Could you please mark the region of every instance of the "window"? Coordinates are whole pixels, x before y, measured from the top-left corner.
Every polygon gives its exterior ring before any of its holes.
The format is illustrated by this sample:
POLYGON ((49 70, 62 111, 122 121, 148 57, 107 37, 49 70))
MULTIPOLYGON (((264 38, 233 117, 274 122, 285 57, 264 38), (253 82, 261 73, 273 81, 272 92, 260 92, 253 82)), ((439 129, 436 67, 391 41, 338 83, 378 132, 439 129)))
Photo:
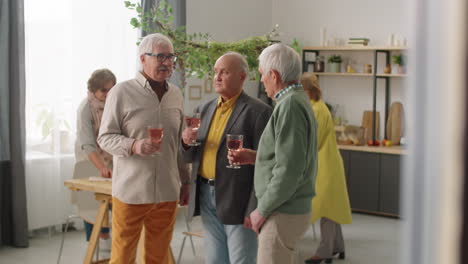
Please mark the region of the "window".
POLYGON ((118 82, 134 77, 137 69, 137 41, 138 31, 129 24, 130 18, 135 15, 134 11, 125 8, 123 1, 107 0, 94 1, 90 0, 75 1, 71 0, 25 0, 26 87, 26 140, 27 146, 26 177, 28 204, 29 225, 31 229, 61 223, 67 213, 69 197, 62 180, 71 178, 74 161, 75 122, 77 109, 80 103, 87 96, 87 81, 93 71, 99 68, 109 68, 116 76, 118 82))

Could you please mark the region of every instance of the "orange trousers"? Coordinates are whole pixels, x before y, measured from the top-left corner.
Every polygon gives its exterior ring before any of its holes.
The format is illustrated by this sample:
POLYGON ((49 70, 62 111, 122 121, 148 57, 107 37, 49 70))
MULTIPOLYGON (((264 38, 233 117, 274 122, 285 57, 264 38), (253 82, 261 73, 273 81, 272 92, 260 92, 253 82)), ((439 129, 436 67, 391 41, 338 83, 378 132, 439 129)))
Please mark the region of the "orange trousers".
POLYGON ((112 200, 113 205, 112 212, 112 237, 111 264, 133 264, 136 260, 137 245, 143 225, 145 228, 145 263, 150 264, 166 264, 169 260, 169 248, 176 218, 177 206, 177 201, 148 204, 126 204, 113 197, 112 200))

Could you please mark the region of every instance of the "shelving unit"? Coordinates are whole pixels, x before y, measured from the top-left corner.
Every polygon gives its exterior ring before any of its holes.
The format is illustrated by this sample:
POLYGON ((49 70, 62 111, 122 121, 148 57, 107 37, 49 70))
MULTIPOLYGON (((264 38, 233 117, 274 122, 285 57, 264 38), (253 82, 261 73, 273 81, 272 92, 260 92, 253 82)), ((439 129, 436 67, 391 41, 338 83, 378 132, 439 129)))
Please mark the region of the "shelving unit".
POLYGON ((399 51, 406 50, 406 48, 404 47, 383 46, 307 46, 302 48, 304 49, 302 50, 307 50, 328 51, 367 51, 382 50, 395 51, 399 51))
POLYGON ((370 77, 374 76, 372 74, 364 73, 341 73, 323 72, 315 72, 316 75, 321 76, 334 76, 351 77, 370 77))
MULTIPOLYGON (((402 156, 406 154, 405 148, 400 146, 385 147, 367 146, 338 145, 343 158, 350 202, 353 211, 394 217, 399 217, 400 213, 399 203, 400 183, 400 163, 402 156)), ((390 64, 391 52, 404 52, 407 48, 399 47, 353 46, 331 47, 326 47, 304 47, 302 56, 303 62, 303 69, 307 69, 308 64, 313 63, 306 60, 308 53, 314 53, 317 57, 322 51, 331 52, 372 52, 373 56, 372 61, 373 65, 373 69, 372 73, 348 73, 314 72, 318 76, 322 76, 328 78, 334 77, 343 78, 368 78, 372 83, 373 90, 372 99, 373 122, 372 137, 376 141, 375 129, 376 125, 377 91, 377 79, 384 79, 385 93, 384 137, 387 138, 386 129, 386 121, 388 118, 390 99, 390 80, 393 78, 406 78, 407 74, 386 74, 377 72, 379 63, 390 64), (379 58, 379 54, 385 54, 384 58, 379 58)))
POLYGON ((407 77, 407 75, 405 74, 376 74, 377 77, 393 77, 398 78, 407 77))
POLYGON ((376 122, 377 92, 377 79, 385 79, 385 97, 384 130, 384 138, 387 138, 386 131, 386 121, 388 118, 390 94, 390 78, 403 78, 407 76, 406 74, 391 74, 377 73, 378 65, 378 55, 382 52, 385 56, 385 65, 390 64, 390 56, 391 52, 399 51, 402 52, 407 50, 403 47, 372 46, 337 46, 333 47, 325 46, 309 46, 303 48, 302 61, 303 59, 303 69, 305 70, 309 64, 314 62, 306 61, 307 53, 314 53, 317 58, 321 51, 352 51, 373 52, 373 69, 372 73, 348 73, 314 72, 318 76, 327 76, 350 77, 367 77, 372 78, 373 84, 373 109, 372 107, 373 115, 373 122, 372 137, 374 141, 376 140, 375 131, 376 122))

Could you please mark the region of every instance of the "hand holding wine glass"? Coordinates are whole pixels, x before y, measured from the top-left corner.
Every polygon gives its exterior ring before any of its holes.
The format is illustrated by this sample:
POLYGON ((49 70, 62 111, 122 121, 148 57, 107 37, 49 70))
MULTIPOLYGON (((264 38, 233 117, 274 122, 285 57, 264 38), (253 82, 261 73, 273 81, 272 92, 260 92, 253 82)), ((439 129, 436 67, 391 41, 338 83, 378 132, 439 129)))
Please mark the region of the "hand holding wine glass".
POLYGON ((158 152, 160 148, 160 144, 153 143, 150 138, 146 138, 142 139, 136 139, 132 146, 132 153, 136 155, 144 156, 153 155, 157 150, 158 152))
POLYGON ((147 132, 150 139, 150 143, 152 147, 153 147, 155 151, 152 154, 153 157, 156 154, 160 154, 160 149, 163 136, 163 128, 162 124, 157 124, 155 125, 151 125, 147 127, 147 132))
POLYGON ((256 156, 256 151, 251 149, 245 148, 239 148, 241 149, 233 150, 229 150, 228 153, 228 159, 230 164, 236 164, 240 165, 255 164, 256 156))
MULTIPOLYGON (((242 149, 243 143, 243 135, 240 135, 228 134, 226 140, 227 147, 229 151, 236 151, 240 149, 242 149)), ((228 165, 225 167, 230 168, 239 169, 240 167, 237 163, 233 163, 228 165)))
POLYGON ((186 117, 185 119, 187 128, 183 135, 184 143, 185 143, 190 146, 198 146, 202 143, 196 141, 198 129, 199 129, 201 122, 201 118, 200 113, 195 113, 190 117, 186 117))

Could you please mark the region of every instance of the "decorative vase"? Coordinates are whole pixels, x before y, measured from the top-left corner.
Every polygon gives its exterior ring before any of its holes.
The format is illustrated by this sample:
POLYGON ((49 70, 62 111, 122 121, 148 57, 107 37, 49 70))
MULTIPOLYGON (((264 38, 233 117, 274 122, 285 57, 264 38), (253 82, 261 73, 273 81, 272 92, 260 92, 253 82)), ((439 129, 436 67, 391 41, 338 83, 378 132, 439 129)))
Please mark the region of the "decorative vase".
POLYGON ((391 65, 389 64, 388 63, 384 69, 384 73, 386 74, 390 74, 392 71, 391 65))
POLYGON ((392 74, 405 74, 406 72, 405 66, 400 65, 398 64, 394 64, 392 68, 392 74))
POLYGON ((322 56, 317 56, 314 66, 314 72, 324 72, 324 61, 322 56))
POLYGON ((337 73, 341 72, 341 63, 330 63, 329 66, 329 71, 333 73, 337 73))
POLYGON ((370 64, 365 64, 364 67, 364 73, 366 73, 371 74, 372 72, 372 65, 370 64))
POLYGON ((398 65, 397 69, 397 73, 400 74, 404 74, 406 73, 406 69, 405 66, 399 65, 398 65))

